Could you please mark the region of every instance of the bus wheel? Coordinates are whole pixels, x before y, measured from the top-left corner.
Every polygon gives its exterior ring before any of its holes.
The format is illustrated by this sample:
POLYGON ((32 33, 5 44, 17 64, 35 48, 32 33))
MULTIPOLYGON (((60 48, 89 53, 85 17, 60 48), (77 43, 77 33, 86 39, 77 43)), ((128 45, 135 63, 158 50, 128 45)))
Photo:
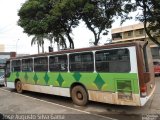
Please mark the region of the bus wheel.
POLYGON ((88 95, 85 89, 83 88, 85 87, 80 86, 76 86, 72 88, 74 89, 71 90, 71 96, 74 103, 80 106, 83 106, 87 104, 88 100, 88 95))
POLYGON ((16 87, 15 85, 16 90, 18 93, 22 93, 23 92, 22 87, 22 85, 21 81, 17 81, 16 83, 16 87))

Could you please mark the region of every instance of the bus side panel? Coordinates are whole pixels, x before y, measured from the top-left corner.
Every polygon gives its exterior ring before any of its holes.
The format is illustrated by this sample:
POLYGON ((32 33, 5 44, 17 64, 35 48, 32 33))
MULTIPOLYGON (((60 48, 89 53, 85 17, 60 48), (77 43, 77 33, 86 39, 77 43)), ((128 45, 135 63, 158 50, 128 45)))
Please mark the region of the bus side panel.
MULTIPOLYGON (((46 73, 42 72, 32 73, 33 72, 23 73, 19 72, 19 79, 22 81, 23 85, 23 89, 25 90, 43 93, 58 95, 63 96, 70 97, 70 87, 73 83, 78 81, 78 82, 83 84, 87 89, 89 96, 89 100, 101 102, 106 103, 116 104, 129 105, 139 106, 139 91, 137 74, 135 73, 56 73, 52 72, 46 73), (26 73, 27 75, 29 77, 26 77, 26 73)), ((10 78, 16 79, 16 73, 13 73, 10 78)), ((11 82, 14 83, 14 81, 11 82)))
POLYGON ((9 88, 15 88, 15 80, 17 79, 17 75, 20 73, 16 72, 11 72, 9 76, 9 77, 6 78, 6 83, 7 81, 6 86, 9 88))
POLYGON ((20 72, 18 74, 21 76, 17 77, 16 78, 16 73, 12 73, 10 77, 9 79, 8 77, 8 82, 13 82, 13 84, 16 79, 22 80, 20 81, 24 84, 40 85, 45 86, 52 86, 57 87, 70 88, 71 85, 76 82, 82 83, 87 89, 92 90, 99 90, 105 92, 109 91, 110 92, 116 92, 117 90, 117 85, 119 81, 120 83, 118 84, 124 84, 125 87, 127 84, 131 84, 133 88, 133 93, 139 93, 138 82, 137 74, 135 73, 81 73, 83 72, 75 73, 63 73, 47 72, 49 73, 40 72, 34 73, 30 72, 26 73, 20 72), (25 78, 26 74, 28 76, 27 79, 25 78), (79 78, 76 77, 79 76, 79 78), (122 82, 124 83, 121 83, 122 82), (127 83, 128 82, 130 83, 127 83))

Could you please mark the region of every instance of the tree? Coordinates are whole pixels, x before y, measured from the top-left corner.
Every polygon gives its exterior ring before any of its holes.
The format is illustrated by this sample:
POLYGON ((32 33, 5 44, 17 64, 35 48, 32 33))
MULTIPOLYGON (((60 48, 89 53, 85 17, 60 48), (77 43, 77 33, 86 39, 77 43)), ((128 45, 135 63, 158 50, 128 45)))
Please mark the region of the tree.
POLYGON ((52 34, 54 33, 48 33, 50 34, 46 34, 44 37, 50 41, 50 46, 52 47, 53 42, 57 42, 57 48, 59 48, 58 50, 60 50, 60 45, 62 48, 62 49, 66 49, 67 47, 65 38, 60 34, 56 35, 52 34))
POLYGON ((30 35, 41 35, 47 32, 48 25, 47 20, 47 15, 49 14, 49 10, 52 8, 52 4, 49 2, 50 0, 29 0, 25 2, 20 9, 18 13, 18 14, 20 18, 18 22, 18 25, 22 27, 24 30, 24 32, 30 35))
POLYGON ((160 37, 160 4, 159 0, 136 0, 136 2, 137 6, 141 7, 143 11, 143 14, 140 16, 138 16, 138 19, 143 22, 144 22, 144 28, 146 32, 146 33, 150 39, 152 41, 159 46, 160 46, 160 42, 158 38, 160 37), (154 31, 156 32, 153 32, 154 31))
POLYGON ((52 6, 51 5, 50 0, 28 0, 23 4, 18 13, 18 14, 20 17, 19 22, 18 20, 18 25, 22 27, 25 30, 23 31, 29 35, 34 35, 33 39, 32 37, 31 45, 37 43, 38 47, 38 53, 40 52, 39 48, 41 45, 43 54, 44 52, 44 42, 43 37, 46 32, 48 27, 47 20, 47 16, 52 6))
POLYGON ((58 2, 57 1, 57 5, 56 3, 55 5, 52 9, 50 13, 51 13, 50 19, 49 17, 50 23, 49 21, 50 25, 48 26, 52 27, 49 29, 57 36, 61 38, 63 37, 64 39, 64 35, 66 36, 69 41, 70 44, 69 47, 74 49, 74 43, 72 37, 69 35, 72 33, 72 29, 78 26, 80 17, 79 16, 78 12, 80 11, 77 9, 82 8, 77 6, 80 6, 80 2, 77 0, 78 1, 72 0, 62 0, 58 2))
POLYGON ((74 43, 70 35, 72 32, 72 28, 75 28, 78 24, 79 22, 76 15, 76 6, 73 4, 76 3, 74 0, 38 0, 27 0, 22 6, 18 13, 18 14, 20 17, 18 24, 20 26, 24 29, 24 32, 30 35, 42 35, 50 33, 54 33, 55 37, 59 36, 61 38, 65 36, 68 38, 70 44, 70 48, 74 48, 74 43))
POLYGON ((94 45, 97 45, 100 39, 101 34, 103 33, 103 35, 107 35, 108 33, 107 29, 111 28, 114 21, 114 17, 116 16, 120 16, 122 20, 122 22, 126 20, 127 19, 131 19, 128 17, 128 13, 133 9, 133 6, 130 5, 130 0, 114 0, 110 1, 106 0, 87 0, 87 1, 83 9, 82 14, 82 18, 83 20, 86 24, 88 29, 92 31, 94 35, 95 41, 94 40, 94 45))
POLYGON ((60 47, 63 49, 67 49, 66 40, 63 36, 63 35, 60 34, 54 38, 55 42, 57 42, 58 51, 59 49, 60 51, 60 47))
POLYGON ((43 36, 37 35, 33 37, 31 41, 31 47, 33 44, 37 44, 38 50, 38 55, 40 52, 40 48, 38 47, 42 46, 42 53, 44 53, 44 43, 43 36))
POLYGON ((61 40, 65 47, 66 47, 66 42, 64 38, 67 38, 70 44, 69 46, 70 48, 74 48, 74 44, 73 40, 71 36, 73 29, 79 25, 79 21, 82 20, 86 23, 87 28, 93 32, 95 38, 94 45, 97 45, 100 39, 101 34, 106 35, 108 34, 107 28, 111 28, 112 24, 114 21, 114 16, 121 16, 122 20, 122 22, 127 19, 129 19, 128 14, 132 9, 133 7, 131 3, 131 0, 109 0, 111 1, 105 0, 29 0, 24 3, 19 11, 18 16, 19 14, 20 18, 18 22, 18 25, 22 27, 26 33, 30 35, 43 36, 43 38, 45 34, 48 34, 53 33, 55 40, 59 41, 59 39, 61 40))

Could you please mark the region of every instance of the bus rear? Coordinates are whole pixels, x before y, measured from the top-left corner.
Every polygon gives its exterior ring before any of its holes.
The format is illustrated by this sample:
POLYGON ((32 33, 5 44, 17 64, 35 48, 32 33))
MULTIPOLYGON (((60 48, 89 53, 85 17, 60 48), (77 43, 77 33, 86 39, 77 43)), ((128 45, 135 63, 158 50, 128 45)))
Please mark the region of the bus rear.
POLYGON ((141 46, 139 46, 137 51, 139 54, 139 56, 137 56, 137 59, 139 59, 138 66, 139 81, 140 91, 140 98, 141 106, 143 106, 149 99, 152 95, 155 90, 155 81, 154 72, 153 61, 151 52, 150 48, 148 44, 148 42, 144 43, 139 45, 141 46))

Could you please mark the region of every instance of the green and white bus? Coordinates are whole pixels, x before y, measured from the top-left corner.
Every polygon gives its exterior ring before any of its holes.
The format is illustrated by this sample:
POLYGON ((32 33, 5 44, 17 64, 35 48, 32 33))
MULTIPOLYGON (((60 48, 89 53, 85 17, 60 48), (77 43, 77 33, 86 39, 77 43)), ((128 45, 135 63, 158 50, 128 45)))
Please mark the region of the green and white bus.
POLYGON ((32 55, 21 57, 17 57, 9 59, 6 64, 6 79, 7 87, 11 88, 15 88, 18 93, 22 93, 23 90, 31 91, 49 94, 62 96, 71 97, 74 103, 78 105, 86 105, 89 100, 94 101, 113 104, 123 105, 138 106, 142 106, 146 103, 153 93, 155 89, 155 81, 154 76, 153 63, 151 53, 149 48, 146 42, 133 42, 110 44, 106 45, 87 48, 79 49, 68 50, 64 50, 57 52, 53 52, 41 54, 32 55))

